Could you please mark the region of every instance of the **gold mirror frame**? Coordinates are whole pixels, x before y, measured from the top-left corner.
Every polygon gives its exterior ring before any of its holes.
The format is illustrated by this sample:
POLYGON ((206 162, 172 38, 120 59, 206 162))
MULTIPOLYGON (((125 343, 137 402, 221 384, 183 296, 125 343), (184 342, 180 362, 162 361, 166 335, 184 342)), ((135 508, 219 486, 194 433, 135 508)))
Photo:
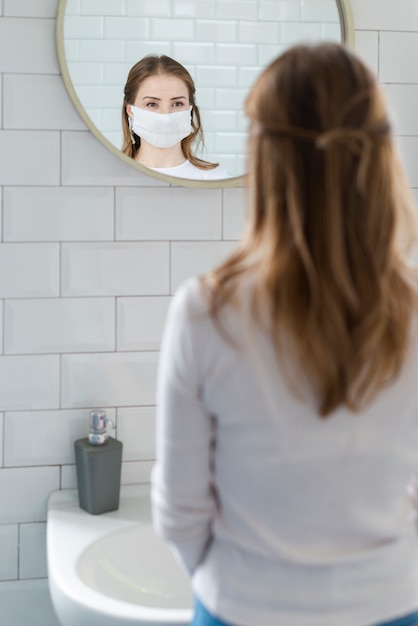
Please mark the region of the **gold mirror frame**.
MULTIPOLYGON (((175 186, 202 188, 216 188, 241 187, 245 185, 245 174, 236 177, 214 180, 194 180, 176 177, 154 171, 138 163, 133 159, 122 152, 103 135, 87 114, 73 86, 65 56, 64 37, 64 19, 67 0, 59 0, 56 31, 56 43, 58 60, 61 73, 65 86, 78 114, 91 132, 110 152, 133 168, 142 173, 175 186)), ((335 0, 339 14, 341 34, 341 42, 350 47, 354 47, 354 26, 350 0, 335 0)))

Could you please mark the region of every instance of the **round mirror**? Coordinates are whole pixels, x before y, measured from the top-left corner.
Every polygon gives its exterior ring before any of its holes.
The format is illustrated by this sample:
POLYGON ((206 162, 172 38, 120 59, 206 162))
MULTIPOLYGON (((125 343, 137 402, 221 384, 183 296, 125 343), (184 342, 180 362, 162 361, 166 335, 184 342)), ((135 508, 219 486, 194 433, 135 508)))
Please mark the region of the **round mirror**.
POLYGON ((243 114, 244 99, 255 78, 266 65, 285 49, 299 42, 337 41, 352 45, 354 32, 349 0, 107 0, 103 3, 92 0, 60 0, 57 23, 57 45, 60 68, 68 92, 79 114, 93 134, 112 152, 140 171, 174 184, 188 186, 221 187, 242 185, 245 169, 246 121, 243 114), (123 153, 122 112, 125 84, 130 68, 148 54, 166 55, 175 59, 187 69, 194 80, 204 136, 204 145, 197 157, 220 164, 225 174, 221 180, 200 181, 166 175, 144 166, 123 153))

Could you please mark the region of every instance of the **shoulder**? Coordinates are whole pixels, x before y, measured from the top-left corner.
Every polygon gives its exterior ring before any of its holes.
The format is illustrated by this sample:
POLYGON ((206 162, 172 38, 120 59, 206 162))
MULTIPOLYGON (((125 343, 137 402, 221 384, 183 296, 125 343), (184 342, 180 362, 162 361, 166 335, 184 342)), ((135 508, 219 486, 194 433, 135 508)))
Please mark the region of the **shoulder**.
POLYGON ((176 318, 178 323, 189 321, 208 314, 208 308, 207 303, 203 295, 200 279, 197 277, 192 277, 183 282, 177 289, 174 294, 170 307, 172 317, 176 318))
POLYGON ((222 166, 218 165, 217 167, 209 170, 202 170, 205 172, 206 176, 204 176, 208 179, 217 180, 228 178, 229 178, 229 176, 225 169, 222 166))
POLYGON ((219 165, 214 168, 210 169, 205 169, 199 168, 188 161, 187 161, 184 168, 184 175, 190 178, 205 180, 217 180, 224 179, 229 177, 225 169, 219 165))

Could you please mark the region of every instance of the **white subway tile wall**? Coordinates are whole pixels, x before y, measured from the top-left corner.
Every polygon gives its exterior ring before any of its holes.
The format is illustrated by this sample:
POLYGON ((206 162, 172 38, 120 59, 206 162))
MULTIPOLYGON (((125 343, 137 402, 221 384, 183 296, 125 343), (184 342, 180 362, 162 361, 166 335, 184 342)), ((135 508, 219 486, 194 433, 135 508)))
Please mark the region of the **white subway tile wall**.
POLYGON ((135 461, 135 462, 122 463, 122 474, 121 478, 122 484, 134 484, 149 483, 153 464, 153 461, 143 461, 139 462, 135 461))
POLYGON ((387 31, 418 31, 418 6, 416 2, 409 0, 383 0, 351 0, 355 28, 360 30, 387 31))
POLYGON ((48 586, 48 582, 45 578, 36 580, 24 580, 3 582, 0 586, 0 612, 3 624, 11 626, 31 625, 34 626, 60 626, 55 614, 50 597, 48 586))
POLYGON ((38 0, 34 3, 33 0, 2 0, 4 8, 4 16, 29 17, 36 17, 55 18, 57 6, 56 0, 38 0))
MULTIPOLYGON (((122 484, 148 484, 150 481, 150 477, 154 461, 145 460, 143 461, 134 461, 122 462, 121 480, 122 484)), ((63 465, 61 473, 61 489, 73 489, 77 487, 76 471, 74 465, 63 465)))
POLYGON ((0 379, 1 383, 0 404, 0 410, 26 410, 59 408, 60 400, 59 393, 60 371, 60 356, 56 355, 43 355, 1 356, 0 361, 0 379))
POLYGON ((205 272, 208 268, 213 267, 229 254, 235 246, 235 243, 223 241, 215 242, 171 242, 171 294, 178 288, 179 284, 189 277, 191 273, 198 274, 205 272))
POLYGON ((206 138, 203 156, 209 160, 221 163, 232 177, 244 172, 245 129, 236 125, 233 119, 226 135, 222 114, 233 109, 241 118, 244 99, 254 76, 283 47, 300 40, 316 40, 321 37, 339 41, 341 37, 337 7, 334 0, 243 0, 237 1, 213 0, 198 2, 179 0, 137 3, 127 0, 106 3, 103 11, 101 1, 80 4, 77 0, 67 0, 67 16, 64 33, 69 72, 76 91, 91 119, 107 139, 120 148, 122 144, 120 112, 123 101, 123 90, 130 67, 146 54, 168 54, 184 65, 194 78, 206 138), (214 108, 221 114, 219 118, 211 114, 214 108), (207 86, 212 86, 213 95, 204 90, 207 86), (238 67, 248 70, 239 75, 238 67), (111 72, 106 68, 107 63, 111 63, 111 72), (213 139, 220 133, 219 141, 213 139), (87 62, 87 68, 79 68, 87 62))
POLYGON ((408 136, 404 135, 398 137, 398 144, 401 156, 401 159, 405 168, 410 185, 415 188, 418 188, 418 170, 417 166, 418 144, 418 136, 408 136))
POLYGON ((375 30, 365 31, 367 30, 356 30, 355 37, 355 46, 357 54, 365 61, 373 72, 378 76, 379 60, 379 45, 378 40, 379 36, 379 32, 375 30))
POLYGON ((156 189, 142 189, 139 195, 137 188, 117 189, 116 200, 116 240, 221 240, 221 226, 222 222, 220 201, 222 194, 221 189, 207 189, 203 190, 180 187, 174 188, 166 188, 156 189))
POLYGON ((118 351, 152 350, 159 350, 166 316, 170 300, 170 296, 148 296, 146 297, 121 297, 117 298, 117 326, 116 330, 117 336, 117 347, 118 351))
MULTIPOLYGON (((88 420, 85 410, 75 409, 74 410, 22 411, 6 412, 4 418, 4 440, 5 450, 4 467, 26 467, 62 465, 74 463, 74 441, 88 436, 88 420)), ((108 417, 115 423, 116 410, 111 408, 106 411, 108 417)), ((112 436, 116 435, 112 428, 107 430, 112 436)))
POLYGON ((18 534, 19 528, 17 524, 5 524, 0 526, 0 552, 3 556, 0 560, 0 581, 13 580, 17 578, 18 572, 18 561, 17 557, 18 545, 18 534))
POLYGON ((10 187, 4 187, 4 242, 11 242, 98 241, 96 240, 110 241, 114 240, 114 189, 101 187, 10 187))
POLYGON ((0 501, 2 505, 0 509, 0 528, 5 524, 30 522, 30 523, 46 521, 47 501, 50 492, 60 487, 60 471, 59 466, 40 467, 2 468, 0 472, 0 501))
POLYGON ((380 32, 379 61, 380 79, 385 83, 418 83, 418 67, 416 63, 405 61, 411 59, 417 58, 418 52, 418 40, 416 32, 405 32, 401 33, 393 32, 380 32), (399 64, 401 58, 405 59, 403 63, 399 64))
MULTIPOLYGON (((2 114, 3 106, 3 97, 2 92, 3 90, 2 85, 3 81, 1 81, 0 84, 0 128, 3 128, 3 112, 2 114)), ((0 209, 1 207, 1 200, 0 202, 0 209)), ((1 12, 0 15, 1 17, 1 12)))
MULTIPOLYGON (((102 145, 93 135, 86 131, 82 132, 61 132, 61 184, 65 186, 126 186, 164 186, 162 182, 139 172, 132 167, 128 166, 102 145)), ((1 157, 1 141, 0 143, 0 159, 1 157)), ((2 183, 0 171, 0 185, 2 183)), ((60 184, 57 182, 48 184, 60 184)))
MULTIPOLYGON (((60 141, 59 131, 23 130, 2 130, 0 137, 0 161, 2 165, 0 172, 0 185, 59 185, 60 141)), ((0 48, 1 46, 1 37, 5 35, 0 34, 0 48)), ((26 111, 31 111, 29 105, 26 111)), ((3 104, 3 109, 7 108, 3 104)), ((0 59, 2 54, 0 50, 0 59)), ((27 112, 26 115, 31 115, 27 112)))
MULTIPOLYGON (((88 413, 93 408, 103 408, 117 424, 116 434, 124 444, 122 479, 124 483, 149 482, 154 455, 155 383, 159 347, 171 295, 183 279, 208 269, 231 250, 242 231, 246 206, 244 188, 184 189, 141 174, 109 152, 85 127, 65 90, 59 72, 54 38, 58 0, 0 0, 0 258, 0 581, 37 578, 46 576, 45 557, 46 501, 52 489, 76 487, 73 441, 87 435, 88 413)), ((418 50, 418 4, 409 0, 352 0, 357 50, 379 76, 388 97, 401 153, 418 202, 418 123, 418 74, 413 62, 418 50)), ((246 62, 254 56, 245 31, 235 19, 237 2, 192 1, 175 3, 173 19, 195 22, 201 44, 193 48, 197 60, 192 72, 198 84, 199 104, 205 103, 205 120, 213 119, 225 144, 247 129, 237 114, 227 107, 235 88, 238 102, 259 71, 246 62), (226 63, 217 70, 217 59, 226 63)), ((115 85, 137 59, 157 47, 159 52, 189 54, 192 41, 179 40, 175 47, 162 40, 151 44, 127 40, 125 56, 102 71, 100 61, 77 67, 80 85, 115 85)), ((140 19, 141 28, 162 28, 170 0, 120 0, 121 16, 126 9, 140 19)), ((300 1, 260 0, 260 18, 269 22, 281 19, 300 20, 300 1)), ((95 20, 107 15, 115 37, 118 27, 113 2, 90 0, 86 6, 95 20)), ((256 62, 263 64, 278 52, 281 46, 266 40, 259 45, 256 62)), ((241 20, 255 21, 254 2, 239 2, 241 20)), ((75 44, 71 51, 74 61, 79 58, 81 46, 75 44)), ((326 10, 327 2, 318 2, 316 10, 326 10)), ((10 582, 1 582, 0 589, 9 589, 10 582)), ((318 26, 309 15, 309 28, 318 26)), ((22 620, 8 626, 21 626, 22 620)))
POLYGON ((155 389, 158 353, 154 351, 142 352, 121 352, 98 354, 67 354, 62 356, 62 362, 61 381, 62 385, 61 402, 63 408, 91 407, 97 405, 102 407, 155 405, 155 389))
POLYGON ((0 468, 3 467, 4 449, 4 445, 3 440, 4 442, 3 434, 4 426, 4 417, 3 413, 0 413, 0 468))
POLYGON ((123 407, 118 409, 117 416, 117 429, 118 437, 124 442, 123 449, 123 460, 126 461, 152 461, 155 456, 155 407, 123 407))
POLYGON ((236 241, 241 237, 245 220, 246 203, 244 189, 242 188, 228 188, 224 190, 223 225, 223 239, 236 241))
POLYGON ((169 242, 140 242, 85 243, 62 243, 62 296, 139 295, 169 294, 169 242))
POLYGON ((411 103, 418 103, 418 84, 401 84, 393 83, 384 85, 385 94, 390 108, 391 116, 395 131, 397 135, 407 135, 418 136, 418 115, 411 108, 411 103))
POLYGON ((38 523, 34 524, 21 524, 19 540, 20 545, 19 554, 19 576, 21 580, 30 579, 43 578, 47 577, 46 538, 46 523, 38 523))
MULTIPOLYGON (((30 19, 25 10, 25 16, 19 17, 7 17, 5 6, 5 15, 0 24, 0 72, 9 73, 52 74, 60 74, 57 56, 55 52, 55 19, 30 19), (22 42, 29 43, 31 45, 22 45, 22 42)), ((10 5, 17 4, 14 0, 10 0, 10 5)))
POLYGON ((115 304, 113 298, 83 298, 51 299, 27 299, 7 300, 5 304, 4 325, 6 339, 4 349, 5 354, 31 354, 73 352, 111 351, 115 349, 115 304))
POLYGON ((27 74, 5 74, 3 79, 4 85, 4 99, 3 128, 7 128, 27 130, 54 129, 82 130, 86 127, 76 112, 68 96, 61 76, 57 75, 39 74, 35 75, 27 74), (28 98, 30 98, 30 108, 28 108, 28 98))
POLYGON ((59 295, 59 243, 24 243, 16 244, 4 243, 0 249, 0 297, 4 298, 23 297, 46 297, 51 296, 55 297, 59 295))

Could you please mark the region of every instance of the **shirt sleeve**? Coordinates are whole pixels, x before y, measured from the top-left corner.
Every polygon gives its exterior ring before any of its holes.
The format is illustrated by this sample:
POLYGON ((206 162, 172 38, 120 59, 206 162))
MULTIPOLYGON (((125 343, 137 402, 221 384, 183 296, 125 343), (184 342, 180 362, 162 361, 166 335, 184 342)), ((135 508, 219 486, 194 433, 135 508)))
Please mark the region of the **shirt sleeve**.
POLYGON ((183 286, 175 295, 168 314, 163 340, 158 372, 157 391, 156 461, 152 474, 152 507, 154 528, 157 534, 172 544, 176 555, 191 575, 203 558, 210 543, 212 523, 216 510, 211 468, 211 455, 214 431, 212 418, 205 410, 201 402, 200 369, 193 340, 193 326, 199 323, 199 316, 194 315, 192 302, 197 296, 198 285, 193 285, 194 291, 183 286))

